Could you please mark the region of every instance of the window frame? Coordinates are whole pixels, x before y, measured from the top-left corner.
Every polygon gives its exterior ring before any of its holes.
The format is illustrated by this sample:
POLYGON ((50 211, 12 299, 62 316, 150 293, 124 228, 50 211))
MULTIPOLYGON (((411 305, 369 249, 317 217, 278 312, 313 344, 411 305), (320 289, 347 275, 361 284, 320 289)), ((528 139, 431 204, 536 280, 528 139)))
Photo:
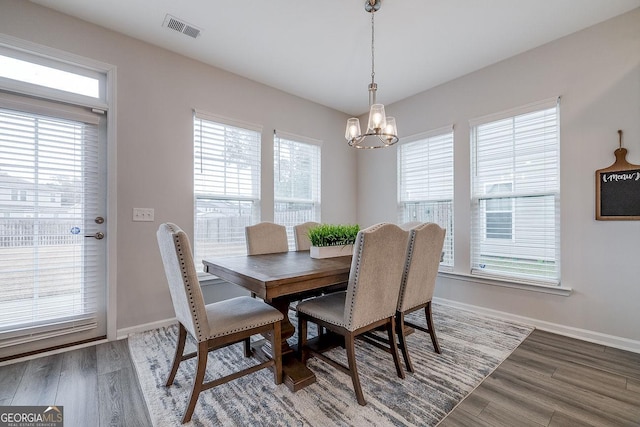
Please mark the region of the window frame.
MULTIPOLYGON (((433 221, 429 218, 409 218, 407 215, 407 206, 411 205, 426 204, 437 204, 448 203, 450 214, 447 219, 448 224, 443 224, 438 222, 440 226, 446 229, 445 241, 443 249, 444 254, 439 266, 439 271, 453 271, 455 263, 455 233, 454 229, 455 193, 454 175, 455 167, 455 154, 454 149, 455 143, 454 126, 450 125, 404 138, 397 148, 397 212, 399 224, 412 221, 422 221, 420 222, 433 221), (450 163, 450 180, 451 184, 450 193, 450 198, 444 197, 431 197, 413 200, 409 200, 403 197, 405 193, 404 172, 407 167, 403 163, 403 151, 413 144, 423 144, 436 143, 439 139, 450 136, 450 148, 451 152, 450 163)), ((426 152, 428 157, 428 148, 425 148, 426 152)))
MULTIPOLYGON (((22 59, 28 58, 31 62, 54 67, 81 75, 88 76, 100 79, 99 99, 27 83, 7 78, 0 78, 0 88, 6 93, 21 97, 26 96, 35 102, 26 103, 34 113, 45 115, 61 113, 66 105, 89 108, 94 113, 104 116, 106 126, 101 129, 101 137, 106 145, 106 163, 103 170, 107 194, 106 215, 110 220, 105 223, 107 239, 102 241, 107 255, 104 267, 106 271, 106 287, 104 291, 106 308, 104 318, 101 322, 106 325, 106 337, 111 340, 117 337, 117 300, 116 296, 117 266, 116 260, 117 236, 117 204, 110 201, 117 200, 117 179, 116 175, 117 159, 116 119, 117 115, 117 93, 116 86, 117 66, 76 54, 35 43, 5 34, 0 34, 0 47, 4 55, 22 59), (40 101, 57 103, 54 109, 43 106, 40 101)), ((81 334, 73 338, 56 337, 43 339, 44 346, 53 346, 80 339, 89 338, 91 334, 81 334)), ((32 349, 37 345, 25 344, 25 348, 32 349)))
POLYGON ((286 225, 287 233, 290 250, 295 250, 295 245, 293 227, 294 225, 310 221, 317 222, 321 222, 321 210, 322 156, 322 141, 312 138, 282 131, 274 130, 273 143, 273 149, 274 155, 273 164, 274 216, 278 224, 286 225), (311 176, 310 180, 312 188, 310 190, 311 194, 311 198, 279 197, 277 186, 280 169, 279 161, 278 157, 280 150, 276 148, 276 144, 280 144, 282 141, 307 147, 315 156, 309 160, 312 164, 310 172, 315 172, 316 176, 311 176), (303 218, 299 218, 291 222, 278 220, 278 211, 276 207, 278 203, 293 203, 310 204, 311 208, 312 214, 303 218))
MULTIPOLYGON (((193 114, 193 133, 194 155, 193 159, 194 205, 194 232, 193 247, 196 264, 202 257, 198 255, 203 249, 199 247, 203 242, 199 228, 198 213, 198 201, 211 201, 230 204, 228 208, 233 209, 232 203, 237 203, 236 209, 243 210, 247 203, 251 205, 249 218, 245 223, 240 223, 228 230, 229 235, 236 235, 231 239, 238 248, 234 251, 230 251, 225 245, 225 255, 246 254, 246 246, 244 238, 244 226, 259 222, 261 217, 261 181, 262 129, 261 125, 246 122, 194 109, 193 114), (196 171, 198 159, 198 144, 196 127, 198 120, 207 122, 214 126, 219 126, 235 131, 247 132, 252 134, 254 146, 249 148, 252 152, 251 162, 251 194, 231 194, 226 192, 226 183, 225 190, 221 193, 198 192, 198 177, 196 171)), ((225 171, 227 167, 227 161, 223 160, 225 171)), ((238 183, 242 180, 241 176, 236 176, 238 183)), ((239 218, 244 217, 240 214, 239 218)))
POLYGON ((0 87, 12 92, 58 102, 69 103, 113 112, 116 96, 114 87, 116 70, 114 66, 49 48, 43 48, 22 40, 0 34, 0 54, 20 60, 31 62, 35 64, 95 79, 99 81, 99 97, 93 97, 32 83, 0 76, 0 87))
MULTIPOLYGON (((470 120, 471 177, 470 246, 471 276, 479 277, 543 287, 561 288, 560 228, 560 97, 554 97, 509 110, 470 120), (543 137, 525 139, 517 133, 526 131, 524 124, 532 126, 536 123, 523 122, 522 128, 513 128, 511 136, 514 152, 510 169, 505 169, 500 178, 494 182, 482 182, 478 176, 478 130, 480 126, 496 124, 501 121, 511 120, 515 126, 518 118, 534 117, 537 113, 543 116, 543 137), (489 258, 496 257, 495 269, 484 270, 488 266, 482 263, 481 245, 488 240, 497 241, 501 239, 486 239, 486 202, 493 199, 486 194, 478 191, 480 185, 486 188, 488 183, 494 184, 498 182, 512 182, 512 190, 509 194, 501 192, 496 198, 507 198, 512 200, 512 239, 513 245, 527 246, 531 252, 527 254, 520 253, 515 255, 504 252, 500 255, 494 252, 489 258), (549 168, 545 165, 531 170, 543 175, 535 181, 522 181, 520 187, 516 181, 518 175, 509 175, 520 171, 522 163, 517 162, 525 157, 520 151, 523 146, 515 146, 517 136, 528 144, 539 145, 541 151, 535 151, 533 155, 540 156, 547 162, 553 162, 556 166, 549 168), (541 243, 524 236, 523 230, 518 230, 518 222, 541 212, 545 212, 541 243), (519 203, 536 203, 535 210, 532 206, 518 208, 519 203), (544 259, 536 259, 535 250, 545 253, 544 259), (551 110, 555 110, 553 118, 549 119, 544 115, 551 110), (547 120, 553 123, 553 128, 547 128, 547 120), (548 139, 547 134, 554 134, 554 138, 548 139), (499 267, 502 258, 505 264, 499 267), (540 268, 535 267, 536 263, 541 264, 540 268), (553 211, 551 217, 546 213, 553 211)), ((498 167, 488 170, 498 175, 502 169, 498 167)))

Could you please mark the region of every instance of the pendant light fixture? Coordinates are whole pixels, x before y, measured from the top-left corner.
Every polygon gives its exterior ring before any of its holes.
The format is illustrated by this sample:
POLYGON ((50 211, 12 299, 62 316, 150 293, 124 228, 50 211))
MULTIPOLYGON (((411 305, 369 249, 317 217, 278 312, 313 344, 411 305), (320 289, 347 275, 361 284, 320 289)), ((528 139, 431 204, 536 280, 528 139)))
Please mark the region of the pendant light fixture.
POLYGON ((371 14, 371 82, 368 87, 369 95, 369 104, 370 110, 366 133, 361 133, 360 123, 358 118, 352 118, 348 119, 346 128, 345 137, 347 139, 349 146, 360 149, 370 149, 388 147, 398 142, 396 122, 394 117, 386 117, 383 104, 376 103, 376 99, 377 85, 374 80, 375 74, 374 35, 374 18, 375 12, 379 10, 381 6, 381 0, 365 0, 365 10, 371 14))

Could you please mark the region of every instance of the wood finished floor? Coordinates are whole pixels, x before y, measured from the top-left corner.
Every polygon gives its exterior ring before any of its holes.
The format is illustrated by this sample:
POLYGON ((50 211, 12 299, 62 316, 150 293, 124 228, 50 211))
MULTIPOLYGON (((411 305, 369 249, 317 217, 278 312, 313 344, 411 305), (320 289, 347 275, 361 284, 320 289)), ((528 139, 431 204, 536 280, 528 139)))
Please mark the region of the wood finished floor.
POLYGON ((63 406, 65 427, 91 427, 114 426, 149 427, 151 423, 131 360, 126 340, 120 340, 0 367, 0 405, 33 405, 44 406, 52 405, 63 406))
POLYGON ((640 426, 640 354, 633 353, 535 330, 479 387, 460 404, 440 423, 439 427, 527 426, 538 427, 542 426, 559 427, 582 426, 640 426))
MULTIPOLYGON (((440 423, 439 427, 466 426, 480 427, 561 426, 640 426, 640 355, 536 330, 518 347, 514 353, 446 418, 440 423)), ((0 405, 48 405, 52 403, 64 406, 65 426, 150 426, 149 416, 131 362, 126 339, 0 367, 0 405)))

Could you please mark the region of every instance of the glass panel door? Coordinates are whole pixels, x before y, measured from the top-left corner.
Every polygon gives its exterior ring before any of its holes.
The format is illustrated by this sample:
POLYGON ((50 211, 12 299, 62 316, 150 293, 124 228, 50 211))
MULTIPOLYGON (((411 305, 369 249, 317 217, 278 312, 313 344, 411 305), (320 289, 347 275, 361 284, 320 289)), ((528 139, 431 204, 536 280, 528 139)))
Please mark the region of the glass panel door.
POLYGON ((105 305, 106 283, 106 132, 100 117, 82 110, 78 116, 65 105, 58 114, 35 114, 27 108, 19 110, 0 108, 0 150, 3 154, 0 160, 0 357, 11 347, 28 342, 42 340, 41 347, 60 345, 60 341, 72 342, 106 335, 106 310, 105 305))

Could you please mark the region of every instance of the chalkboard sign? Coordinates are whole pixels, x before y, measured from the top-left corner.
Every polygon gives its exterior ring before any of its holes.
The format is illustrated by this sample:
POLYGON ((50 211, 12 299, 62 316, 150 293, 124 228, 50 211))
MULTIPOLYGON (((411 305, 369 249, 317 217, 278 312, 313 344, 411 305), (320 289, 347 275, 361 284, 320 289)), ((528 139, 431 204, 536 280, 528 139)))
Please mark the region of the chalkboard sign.
POLYGON ((616 157, 616 162, 607 168, 596 171, 596 220, 640 220, 640 165, 634 165, 627 162, 626 159, 627 150, 623 148, 618 148, 614 153, 616 157))

